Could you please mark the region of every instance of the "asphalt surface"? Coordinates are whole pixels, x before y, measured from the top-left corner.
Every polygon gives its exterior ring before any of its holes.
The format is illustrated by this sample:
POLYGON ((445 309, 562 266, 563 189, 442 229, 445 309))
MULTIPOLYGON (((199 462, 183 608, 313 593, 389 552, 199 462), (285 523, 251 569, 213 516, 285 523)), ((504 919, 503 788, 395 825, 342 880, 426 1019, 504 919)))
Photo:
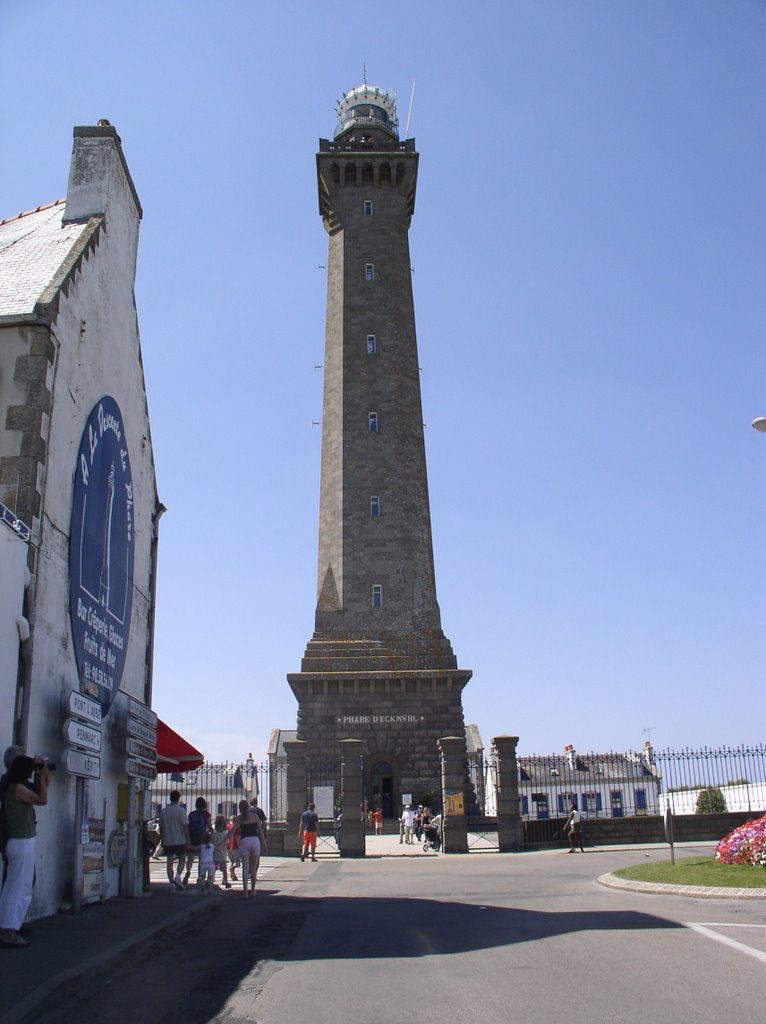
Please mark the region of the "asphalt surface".
MULTIPOLYGON (((613 871, 646 858, 667 859, 663 847, 609 848, 569 856, 561 850, 512 856, 486 852, 462 856, 424 855, 420 847, 401 847, 395 837, 370 837, 366 859, 342 861, 326 852, 317 864, 264 857, 256 899, 244 900, 237 888, 207 896, 195 890, 173 894, 164 880, 164 864, 153 862, 153 893, 144 898, 90 907, 77 917, 61 915, 35 923, 30 949, 1 951, 3 1021, 67 1024, 71 1021, 205 1024, 214 1021, 290 1024, 307 1016, 334 1024, 408 1021, 511 1021, 610 1020, 642 1023, 653 1017, 706 1024, 727 1017, 761 1019, 766 991, 766 927, 763 903, 731 890, 716 900, 670 892, 646 895, 629 884, 617 891, 597 884, 613 871)), ((712 844, 701 844, 676 853, 711 852, 712 844)))

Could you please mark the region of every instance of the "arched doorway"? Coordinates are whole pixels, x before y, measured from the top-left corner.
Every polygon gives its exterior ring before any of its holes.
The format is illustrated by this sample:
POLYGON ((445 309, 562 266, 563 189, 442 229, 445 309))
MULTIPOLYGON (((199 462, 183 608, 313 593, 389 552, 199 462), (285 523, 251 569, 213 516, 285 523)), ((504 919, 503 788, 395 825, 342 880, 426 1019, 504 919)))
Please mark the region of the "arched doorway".
POLYGON ((396 771, 395 766, 391 760, 378 757, 373 761, 370 769, 367 789, 369 805, 372 810, 378 807, 382 809, 384 818, 389 818, 397 816, 395 799, 396 771))

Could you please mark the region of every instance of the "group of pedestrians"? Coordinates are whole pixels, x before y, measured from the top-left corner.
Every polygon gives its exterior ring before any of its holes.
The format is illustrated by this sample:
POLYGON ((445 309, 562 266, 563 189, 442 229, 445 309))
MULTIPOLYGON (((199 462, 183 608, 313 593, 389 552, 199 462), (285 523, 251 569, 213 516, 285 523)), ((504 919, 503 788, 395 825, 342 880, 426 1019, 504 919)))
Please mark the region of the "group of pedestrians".
POLYGON ((236 868, 240 866, 243 898, 254 897, 260 856, 267 852, 266 816, 255 800, 239 802, 239 814, 227 820, 219 814, 213 822, 204 797, 198 797, 193 811, 187 814, 180 802, 180 791, 174 790, 170 795, 168 805, 161 810, 159 821, 161 842, 167 865, 168 882, 174 890, 183 891, 189 884, 194 861, 198 859, 197 887, 207 894, 213 891, 217 872, 221 871, 223 888, 230 889, 229 874, 233 881, 237 881, 236 868))
POLYGON ((400 844, 414 845, 415 841, 420 842, 422 834, 431 821, 432 816, 429 806, 419 805, 415 811, 410 804, 406 804, 400 818, 400 844))

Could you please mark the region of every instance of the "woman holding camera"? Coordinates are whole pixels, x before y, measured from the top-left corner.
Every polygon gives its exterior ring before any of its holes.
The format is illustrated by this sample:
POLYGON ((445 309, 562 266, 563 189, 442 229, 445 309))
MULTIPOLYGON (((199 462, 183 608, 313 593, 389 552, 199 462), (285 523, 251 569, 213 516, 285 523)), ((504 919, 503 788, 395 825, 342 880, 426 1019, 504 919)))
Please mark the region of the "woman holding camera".
POLYGON ((20 755, 14 759, 5 777, 2 804, 8 838, 4 855, 7 863, 6 879, 0 897, 0 948, 27 947, 30 943, 19 934, 31 900, 34 870, 36 823, 34 808, 48 803, 49 766, 41 759, 20 755), (29 781, 34 771, 35 777, 33 785, 29 781))

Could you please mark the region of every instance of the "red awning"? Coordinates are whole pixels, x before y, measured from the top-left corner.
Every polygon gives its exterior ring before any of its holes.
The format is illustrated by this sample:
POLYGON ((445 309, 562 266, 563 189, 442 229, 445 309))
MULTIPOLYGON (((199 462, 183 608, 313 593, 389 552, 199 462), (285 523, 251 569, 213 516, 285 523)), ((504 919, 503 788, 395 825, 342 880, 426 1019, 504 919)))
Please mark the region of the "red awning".
POLYGON ((204 755, 187 741, 158 718, 157 725, 157 753, 158 757, 156 768, 158 773, 184 772, 198 767, 204 763, 204 755))

